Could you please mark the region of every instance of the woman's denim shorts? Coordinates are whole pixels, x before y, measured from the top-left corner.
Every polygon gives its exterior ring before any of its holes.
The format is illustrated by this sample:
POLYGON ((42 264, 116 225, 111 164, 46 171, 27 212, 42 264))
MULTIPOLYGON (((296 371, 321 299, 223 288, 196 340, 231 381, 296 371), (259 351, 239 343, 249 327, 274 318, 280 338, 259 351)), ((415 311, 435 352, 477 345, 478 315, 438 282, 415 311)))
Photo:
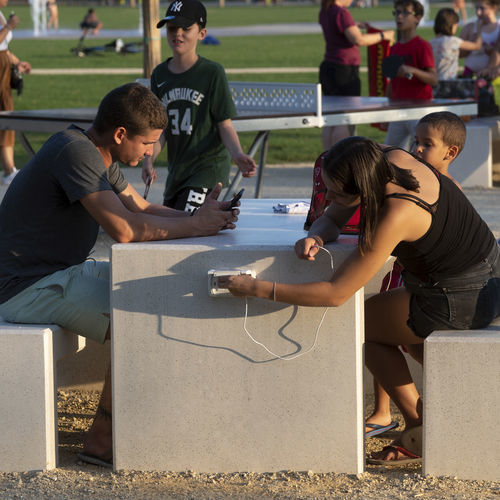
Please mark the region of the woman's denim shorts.
POLYGON ((490 324, 500 313, 500 249, 496 242, 489 254, 484 260, 464 271, 459 276, 446 278, 433 284, 425 283, 406 271, 403 271, 404 286, 411 293, 409 318, 407 322, 408 326, 417 336, 424 338, 437 330, 459 330, 483 328, 490 324))

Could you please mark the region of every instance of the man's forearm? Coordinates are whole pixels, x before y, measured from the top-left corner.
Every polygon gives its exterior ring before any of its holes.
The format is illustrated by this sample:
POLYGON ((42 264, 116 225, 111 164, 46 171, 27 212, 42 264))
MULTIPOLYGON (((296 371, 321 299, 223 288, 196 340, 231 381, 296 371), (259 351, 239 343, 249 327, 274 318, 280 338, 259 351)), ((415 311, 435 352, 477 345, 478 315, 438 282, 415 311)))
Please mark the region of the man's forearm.
POLYGON ((144 213, 163 217, 176 218, 183 218, 188 217, 192 214, 189 212, 178 210, 172 208, 157 204, 150 204, 144 211, 144 213))
POLYGON ((122 224, 120 228, 115 226, 114 231, 107 231, 115 240, 121 243, 166 240, 189 237, 200 236, 208 234, 203 227, 203 223, 193 217, 168 217, 146 213, 137 213, 132 215, 126 223, 122 224))

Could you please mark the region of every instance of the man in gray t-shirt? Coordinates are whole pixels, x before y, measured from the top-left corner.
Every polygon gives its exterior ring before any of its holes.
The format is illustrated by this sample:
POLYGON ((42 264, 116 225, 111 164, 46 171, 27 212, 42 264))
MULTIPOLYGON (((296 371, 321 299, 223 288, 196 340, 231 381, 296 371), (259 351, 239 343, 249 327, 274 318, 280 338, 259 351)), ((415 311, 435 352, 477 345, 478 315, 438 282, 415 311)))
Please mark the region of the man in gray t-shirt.
MULTIPOLYGON (((101 102, 93 125, 86 131, 74 126, 51 137, 15 178, 5 195, 0 208, 0 315, 7 321, 22 323, 56 324, 101 343, 110 337, 109 318, 109 263, 86 260, 95 243, 100 225, 117 242, 159 240, 216 234, 222 229, 234 229, 238 211, 225 210, 229 204, 215 201, 221 186, 216 187, 213 194, 193 216, 188 213, 148 203, 125 180, 116 162, 135 167, 145 156, 150 156, 167 122, 165 111, 156 96, 140 84, 127 84, 108 93, 101 102)), ((111 467, 112 455, 110 371, 109 369, 92 429, 87 434, 80 460, 111 467)))

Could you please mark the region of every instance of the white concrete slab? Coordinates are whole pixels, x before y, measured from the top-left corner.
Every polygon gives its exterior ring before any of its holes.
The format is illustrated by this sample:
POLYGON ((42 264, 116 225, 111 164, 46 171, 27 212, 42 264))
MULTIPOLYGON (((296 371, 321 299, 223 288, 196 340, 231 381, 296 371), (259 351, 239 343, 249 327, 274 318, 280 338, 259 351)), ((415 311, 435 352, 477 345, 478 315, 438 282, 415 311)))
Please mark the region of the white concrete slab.
MULTIPOLYGON (((276 360, 249 338, 243 329, 245 302, 239 298, 214 298, 208 296, 207 270, 221 268, 251 268, 263 279, 294 282, 328 279, 331 273, 329 256, 322 252, 315 263, 296 259, 293 249, 294 242, 305 234, 302 229, 304 215, 273 214, 272 207, 278 200, 243 200, 238 230, 213 237, 143 244, 114 245, 112 249, 112 341, 115 468, 143 470, 194 470, 207 472, 305 470, 357 473, 364 468, 362 393, 363 291, 359 292, 345 306, 328 311, 314 351, 291 361, 276 360)), ((303 352, 311 346, 323 312, 323 308, 300 308, 250 298, 247 328, 253 336, 281 355, 303 352)), ((352 251, 357 238, 345 237, 330 247, 337 265, 352 251)))
POLYGON ((49 328, 41 329, 22 329, 2 326, 0 337, 0 351, 1 355, 0 370, 0 423, 2 431, 0 439, 0 471, 9 472, 49 469, 56 467, 55 426, 55 409, 53 371, 47 368, 52 365, 52 332, 49 328))
POLYGON ((467 134, 464 149, 449 167, 450 174, 459 182, 462 187, 493 187, 492 132, 492 127, 497 126, 489 122, 483 122, 479 120, 473 120, 466 124, 467 134))
POLYGON ((0 429, 2 429, 0 440, 0 472, 18 472, 51 469, 57 467, 57 416, 56 405, 55 360, 81 349, 85 346, 85 339, 54 325, 37 325, 13 324, 5 322, 0 317, 0 429))
POLYGON ((498 431, 498 417, 500 413, 500 319, 484 330, 464 331, 444 331, 431 334, 425 342, 424 401, 424 442, 423 473, 435 476, 450 476, 467 479, 500 481, 500 439, 498 431))

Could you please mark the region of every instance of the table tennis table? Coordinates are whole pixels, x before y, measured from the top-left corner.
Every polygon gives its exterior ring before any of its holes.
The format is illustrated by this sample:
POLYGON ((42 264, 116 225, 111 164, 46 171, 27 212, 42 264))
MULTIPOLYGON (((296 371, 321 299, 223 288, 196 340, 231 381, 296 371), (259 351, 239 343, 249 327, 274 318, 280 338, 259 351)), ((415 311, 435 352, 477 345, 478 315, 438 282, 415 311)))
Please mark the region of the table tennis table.
MULTIPOLYGON (((322 96, 320 84, 303 84, 240 82, 230 82, 230 88, 238 115, 232 121, 237 132, 258 132, 248 152, 253 157, 260 148, 256 185, 255 198, 259 198, 262 186, 262 176, 266 161, 269 133, 274 130, 313 128, 320 128, 325 126, 350 125, 411 120, 416 120, 431 112, 442 111, 450 111, 460 116, 466 115, 471 116, 477 115, 477 103, 471 99, 435 99, 428 101, 404 100, 390 100, 384 97, 364 97, 322 96)), ((55 133, 73 124, 85 129, 92 124, 97 108, 64 108, 0 112, 0 129, 16 130, 20 142, 29 154, 36 154, 24 133, 29 132, 55 133)), ((241 180, 241 172, 237 171, 226 193, 225 199, 230 197, 237 188, 241 180)))

